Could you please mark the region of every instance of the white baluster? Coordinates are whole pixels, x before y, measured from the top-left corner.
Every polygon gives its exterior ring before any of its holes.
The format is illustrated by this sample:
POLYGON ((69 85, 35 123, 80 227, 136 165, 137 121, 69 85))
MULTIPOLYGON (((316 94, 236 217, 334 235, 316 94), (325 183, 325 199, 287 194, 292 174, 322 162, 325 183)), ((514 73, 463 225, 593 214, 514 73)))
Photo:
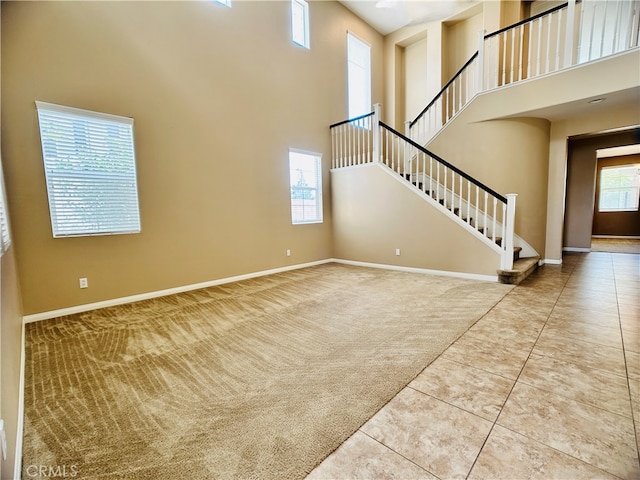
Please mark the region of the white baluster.
POLYGON ((468 180, 466 180, 467 184, 467 223, 470 224, 471 222, 471 193, 471 182, 468 180))
POLYGON ((525 25, 520 25, 519 30, 520 34, 519 39, 518 74, 518 80, 522 80, 524 77, 524 60, 523 56, 524 46, 524 37, 525 25))
POLYGON ((545 73, 549 73, 550 69, 551 53, 551 45, 552 23, 552 15, 547 15, 548 22, 546 51, 545 58, 545 73))
POLYGON ((515 32, 513 29, 510 31, 511 41, 511 62, 509 70, 510 70, 510 78, 509 83, 513 83, 514 79, 514 71, 516 62, 515 51, 515 32))
POLYGON ((562 28, 562 14, 563 10, 562 9, 557 12, 557 28, 556 51, 556 60, 555 71, 559 70, 561 65, 560 60, 560 55, 562 51, 561 45, 562 33, 563 29, 562 28))
POLYGON ((380 162, 382 153, 381 146, 380 130, 380 126, 381 104, 377 103, 374 106, 374 112, 372 125, 373 133, 373 162, 380 162))
POLYGON ((492 236, 492 240, 495 244, 496 238, 496 227, 497 207, 497 198, 493 197, 493 211, 492 236))
POLYGON ((576 0, 568 0, 567 19, 565 39, 564 62, 564 67, 568 67, 573 65, 574 49, 575 14, 576 0))
POLYGON ((439 202, 440 196, 440 164, 437 160, 436 165, 436 201, 439 202))
POLYGON ((484 76, 485 42, 484 38, 485 34, 485 29, 478 31, 478 55, 477 59, 478 71, 478 75, 476 79, 477 83, 476 87, 478 92, 482 92, 484 89, 484 76))
POLYGON ((476 184, 475 192, 476 190, 475 207, 476 228, 480 226, 479 207, 479 188, 476 184))
POLYGON ((433 196, 433 188, 432 184, 433 176, 432 169, 433 171, 433 159, 430 155, 429 160, 429 194, 432 198, 433 196))
POLYGON ((543 28, 543 21, 541 17, 537 20, 538 24, 538 33, 537 44, 536 67, 536 76, 540 75, 541 71, 541 67, 542 61, 541 55, 543 28))
POLYGON ((507 194, 506 218, 504 222, 506 226, 505 234, 503 238, 504 250, 504 260, 503 269, 508 270, 513 269, 513 257, 514 237, 515 215, 516 202, 517 194, 507 194))
POLYGON ((487 238, 489 238, 488 225, 488 193, 484 191, 484 210, 483 208, 484 214, 484 226, 485 228, 484 233, 487 238))
POLYGON ((463 178, 461 174, 459 177, 459 207, 458 216, 462 217, 463 211, 463 204, 462 206, 463 200, 463 178))

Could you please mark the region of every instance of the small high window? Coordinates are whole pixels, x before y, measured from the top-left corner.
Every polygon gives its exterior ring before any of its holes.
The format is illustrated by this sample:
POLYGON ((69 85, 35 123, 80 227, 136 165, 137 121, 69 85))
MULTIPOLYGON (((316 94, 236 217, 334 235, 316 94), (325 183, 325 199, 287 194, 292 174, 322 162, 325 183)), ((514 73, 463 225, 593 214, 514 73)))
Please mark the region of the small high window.
POLYGON ((322 223, 323 219, 322 196, 322 172, 321 155, 316 153, 306 152, 291 149, 289 153, 290 188, 292 224, 318 223, 322 223))
POLYGON ((310 48, 309 27, 309 10, 308 3, 304 0, 291 0, 291 17, 292 39, 293 42, 308 49, 310 48))
POLYGON ((213 0, 217 3, 224 5, 228 7, 231 7, 231 0, 213 0))
POLYGON ((53 237, 57 237, 135 233, 140 232, 140 223, 133 132, 133 119, 37 101, 37 107, 53 237))
POLYGON ((600 176, 600 191, 598 205, 599 212, 632 211, 638 211, 639 207, 640 187, 640 164, 631 164, 627 165, 608 167, 603 167, 600 176))

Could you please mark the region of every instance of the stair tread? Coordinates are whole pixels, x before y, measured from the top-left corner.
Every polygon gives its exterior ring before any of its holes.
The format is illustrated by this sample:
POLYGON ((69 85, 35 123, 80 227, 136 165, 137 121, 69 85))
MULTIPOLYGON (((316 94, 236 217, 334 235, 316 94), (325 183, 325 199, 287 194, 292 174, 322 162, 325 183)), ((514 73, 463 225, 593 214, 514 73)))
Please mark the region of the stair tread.
POLYGON ((512 269, 506 270, 498 270, 498 274, 501 275, 511 276, 521 274, 534 267, 536 267, 540 259, 538 255, 533 257, 527 257, 521 258, 513 263, 512 269))

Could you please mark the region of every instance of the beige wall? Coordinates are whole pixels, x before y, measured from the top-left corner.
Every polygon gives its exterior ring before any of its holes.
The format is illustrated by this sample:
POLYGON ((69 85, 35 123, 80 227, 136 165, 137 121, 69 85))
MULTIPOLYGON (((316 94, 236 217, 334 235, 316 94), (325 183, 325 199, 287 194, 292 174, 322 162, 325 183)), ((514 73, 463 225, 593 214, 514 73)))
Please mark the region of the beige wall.
POLYGON ((435 153, 501 194, 517 193, 515 232, 540 253, 544 251, 546 220, 546 196, 548 169, 549 121, 537 118, 517 118, 467 123, 462 116, 446 128, 429 145, 429 149, 435 153), (464 142, 455 140, 464 137, 464 142))
POLYGON ((2 2, 2 116, 3 154, 25 315, 332 257, 332 239, 329 179, 330 141, 328 125, 346 118, 346 31, 352 31, 372 46, 373 102, 382 101, 382 37, 337 2, 310 2, 311 51, 291 44, 289 2, 234 2, 232 9, 210 2, 2 2), (142 230, 142 234, 58 239, 52 239, 34 101, 38 100, 134 117, 142 230), (291 226, 289 203, 288 147, 323 153, 324 173, 324 224, 291 226), (79 290, 78 277, 88 277, 90 288, 79 290))
POLYGON ((500 265, 500 255, 428 203, 399 178, 385 171, 386 167, 372 164, 366 166, 332 171, 332 202, 334 206, 334 220, 335 256, 342 259, 391 265, 495 276, 500 265), (402 253, 399 257, 394 253, 398 247, 402 253))
POLYGON ((1 290, 0 295, 0 363, 0 389, 1 393, 0 406, 0 417, 4 419, 7 439, 7 461, 2 461, 1 478, 12 479, 16 452, 16 437, 18 425, 18 415, 22 334, 22 310, 20 300, 19 284, 14 253, 15 249, 11 247, 0 259, 1 290))
POLYGON ((483 28, 483 15, 480 11, 479 13, 459 22, 445 24, 446 28, 446 48, 444 57, 446 65, 442 68, 444 68, 447 81, 454 76, 457 72, 471 57, 478 50, 479 44, 479 33, 483 28))
MULTIPOLYGON (((11 245, 0 259, 0 416, 4 421, 7 443, 7 457, 5 461, 1 460, 0 478, 10 479, 18 477, 14 473, 15 462, 17 451, 16 446, 17 432, 19 420, 19 401, 22 334, 22 310, 20 300, 19 283, 14 252, 15 248, 11 245)), ((2 46, 0 42, 0 52, 2 46)))
POLYGON ((600 107, 597 115, 586 115, 553 121, 551 125, 549 149, 549 167, 547 213, 547 225, 545 259, 556 261, 561 261, 564 242, 563 237, 565 217, 565 206, 568 148, 568 138, 573 136, 596 133, 608 130, 640 125, 640 112, 635 104, 613 105, 608 107, 605 100, 600 107))
POLYGON ((404 47, 404 53, 405 119, 414 119, 430 101, 434 97, 430 93, 428 87, 429 77, 428 56, 429 58, 428 45, 428 41, 426 37, 404 47))
POLYGON ((567 182, 566 205, 564 224, 564 234, 563 247, 589 249, 591 245, 591 239, 593 228, 596 185, 597 149, 626 145, 632 145, 638 143, 638 136, 632 132, 588 136, 583 138, 570 139, 568 143, 567 182))

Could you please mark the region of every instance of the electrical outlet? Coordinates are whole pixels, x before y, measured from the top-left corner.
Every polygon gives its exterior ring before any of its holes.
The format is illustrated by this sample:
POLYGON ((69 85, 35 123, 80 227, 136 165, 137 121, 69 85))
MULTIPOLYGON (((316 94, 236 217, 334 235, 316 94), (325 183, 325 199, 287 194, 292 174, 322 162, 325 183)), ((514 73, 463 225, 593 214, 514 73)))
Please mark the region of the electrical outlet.
POLYGON ((291 256, 291 250, 289 249, 286 250, 286 255, 287 257, 291 256))
POLYGON ((79 278, 79 285, 81 289, 86 288, 88 288, 88 279, 85 277, 81 277, 83 278, 79 278))
POLYGON ((395 251, 396 256, 400 256, 401 254, 401 252, 399 248, 398 247, 395 251))

